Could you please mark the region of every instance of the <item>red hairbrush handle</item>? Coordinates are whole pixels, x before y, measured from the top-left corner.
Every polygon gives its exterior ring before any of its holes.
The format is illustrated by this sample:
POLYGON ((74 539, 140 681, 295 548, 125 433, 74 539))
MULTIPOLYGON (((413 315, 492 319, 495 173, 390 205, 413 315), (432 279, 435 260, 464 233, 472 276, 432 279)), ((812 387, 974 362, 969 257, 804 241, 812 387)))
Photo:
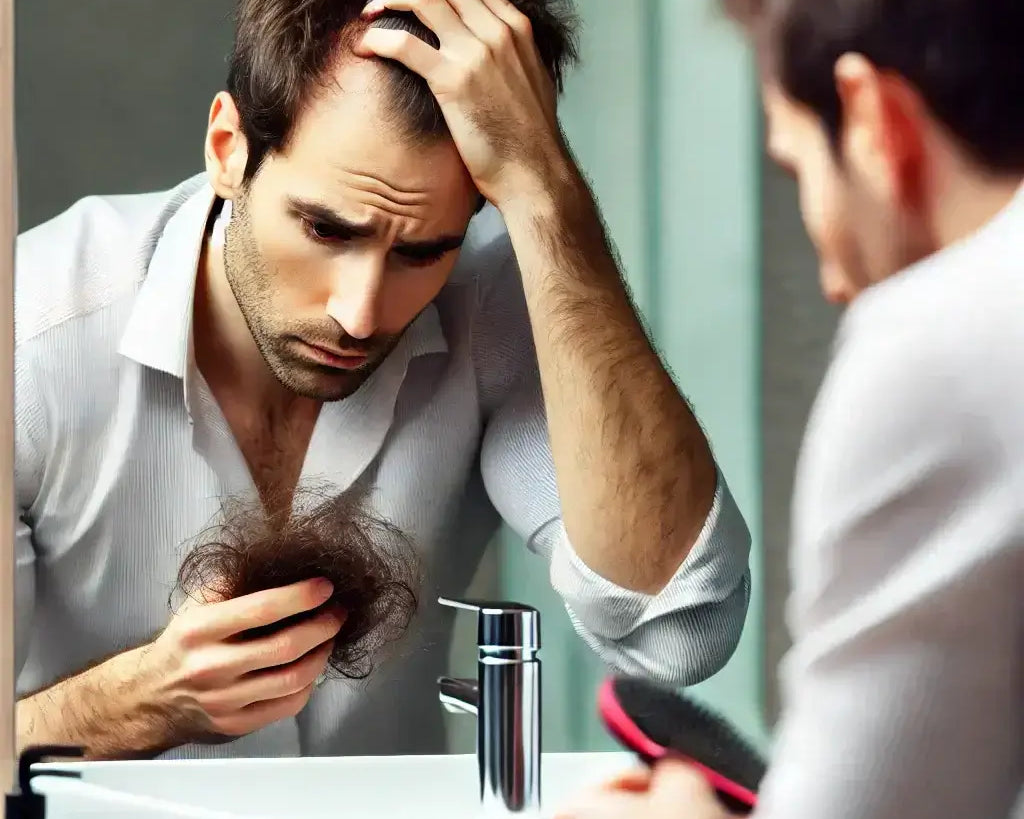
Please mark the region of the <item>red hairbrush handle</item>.
POLYGON ((697 760, 665 747, 648 736, 625 711, 616 695, 612 679, 608 679, 601 686, 598 697, 598 710, 611 734, 626 747, 636 753, 649 765, 666 758, 675 758, 683 760, 700 772, 715 790, 719 797, 730 809, 748 813, 757 805, 757 794, 708 767, 697 760))

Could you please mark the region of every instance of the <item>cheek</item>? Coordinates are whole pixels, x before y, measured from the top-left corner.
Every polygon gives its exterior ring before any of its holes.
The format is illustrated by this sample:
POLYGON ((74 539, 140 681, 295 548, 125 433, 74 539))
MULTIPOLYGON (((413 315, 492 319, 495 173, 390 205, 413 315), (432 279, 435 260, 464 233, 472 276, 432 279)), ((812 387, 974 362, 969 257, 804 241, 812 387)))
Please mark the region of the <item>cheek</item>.
POLYGON ((836 245, 842 241, 842 210, 839 188, 833 175, 822 161, 803 161, 798 169, 801 213, 809 236, 821 256, 826 257, 836 255, 836 245))
POLYGON ((266 266, 275 271, 281 271, 287 274, 291 271, 304 269, 312 265, 323 264, 323 253, 303 235, 301 228, 294 220, 287 220, 279 218, 254 225, 259 253, 266 266))
POLYGON ((454 260, 446 260, 442 263, 424 268, 400 268, 388 271, 385 278, 381 296, 381 317, 380 322, 383 333, 396 333, 405 328, 439 293, 447 281, 454 265, 454 260))
POLYGON ((333 273, 336 263, 331 256, 305 236, 300 225, 294 220, 277 215, 258 221, 254 218, 255 247, 258 254, 257 264, 268 291, 280 309, 300 308, 326 302, 330 292, 333 273))
POLYGON ((840 303, 848 301, 856 291, 854 285, 860 266, 860 254, 850 218, 850 209, 845 185, 830 162, 806 163, 800 172, 800 196, 802 213, 808 234, 814 245, 820 262, 821 287, 826 298, 830 301, 840 303))

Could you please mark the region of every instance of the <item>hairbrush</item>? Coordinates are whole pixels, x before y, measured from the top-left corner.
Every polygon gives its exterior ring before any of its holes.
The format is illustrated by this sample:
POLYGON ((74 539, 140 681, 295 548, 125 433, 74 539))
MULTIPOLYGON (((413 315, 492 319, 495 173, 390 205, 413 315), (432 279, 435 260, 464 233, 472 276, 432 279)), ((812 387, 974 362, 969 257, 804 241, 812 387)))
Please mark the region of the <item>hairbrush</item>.
POLYGON ((725 807, 741 814, 749 814, 756 805, 758 790, 767 766, 763 756, 721 716, 688 698, 679 691, 643 679, 624 677, 613 677, 606 680, 600 690, 598 701, 600 715, 614 737, 649 765, 666 758, 682 759, 697 768, 705 777, 725 807))

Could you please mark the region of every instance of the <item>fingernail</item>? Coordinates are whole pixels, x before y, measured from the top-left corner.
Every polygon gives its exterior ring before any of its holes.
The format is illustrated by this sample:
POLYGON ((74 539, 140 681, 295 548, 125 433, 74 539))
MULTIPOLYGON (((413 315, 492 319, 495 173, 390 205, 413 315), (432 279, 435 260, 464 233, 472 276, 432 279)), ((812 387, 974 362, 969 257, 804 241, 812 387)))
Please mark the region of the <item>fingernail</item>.
POLYGON ((325 600, 330 598, 334 590, 333 584, 328 579, 318 579, 316 586, 316 590, 319 596, 323 597, 325 600))
POLYGON ((366 5, 363 10, 362 14, 370 14, 382 10, 384 4, 378 1, 380 0, 370 0, 366 5))

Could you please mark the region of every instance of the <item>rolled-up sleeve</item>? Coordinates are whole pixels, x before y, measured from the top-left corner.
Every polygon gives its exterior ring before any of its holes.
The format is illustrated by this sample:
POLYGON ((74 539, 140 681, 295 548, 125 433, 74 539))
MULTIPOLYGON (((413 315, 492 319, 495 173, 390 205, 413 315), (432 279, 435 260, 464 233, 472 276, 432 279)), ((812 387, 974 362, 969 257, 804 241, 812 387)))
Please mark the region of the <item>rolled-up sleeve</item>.
POLYGON ((559 519, 534 537, 534 549, 549 554, 551 583, 563 599, 578 633, 605 661, 625 673, 648 676, 670 684, 690 685, 708 678, 722 668, 736 648, 748 608, 750 592, 749 558, 750 534, 721 473, 712 509, 697 543, 666 587, 655 596, 622 588, 593 572, 574 550, 559 519))
POLYGON ((693 549, 666 587, 659 594, 645 594, 622 588, 594 572, 576 553, 563 526, 537 363, 521 285, 513 266, 490 284, 488 296, 483 302, 474 344, 486 422, 480 466, 489 497, 505 521, 524 540, 530 550, 548 561, 551 583, 562 598, 577 633, 611 667, 622 672, 647 676, 674 685, 692 685, 709 677, 722 668, 734 652, 741 634, 750 598, 749 556, 751 541, 749 531, 720 471, 711 512, 693 549))

